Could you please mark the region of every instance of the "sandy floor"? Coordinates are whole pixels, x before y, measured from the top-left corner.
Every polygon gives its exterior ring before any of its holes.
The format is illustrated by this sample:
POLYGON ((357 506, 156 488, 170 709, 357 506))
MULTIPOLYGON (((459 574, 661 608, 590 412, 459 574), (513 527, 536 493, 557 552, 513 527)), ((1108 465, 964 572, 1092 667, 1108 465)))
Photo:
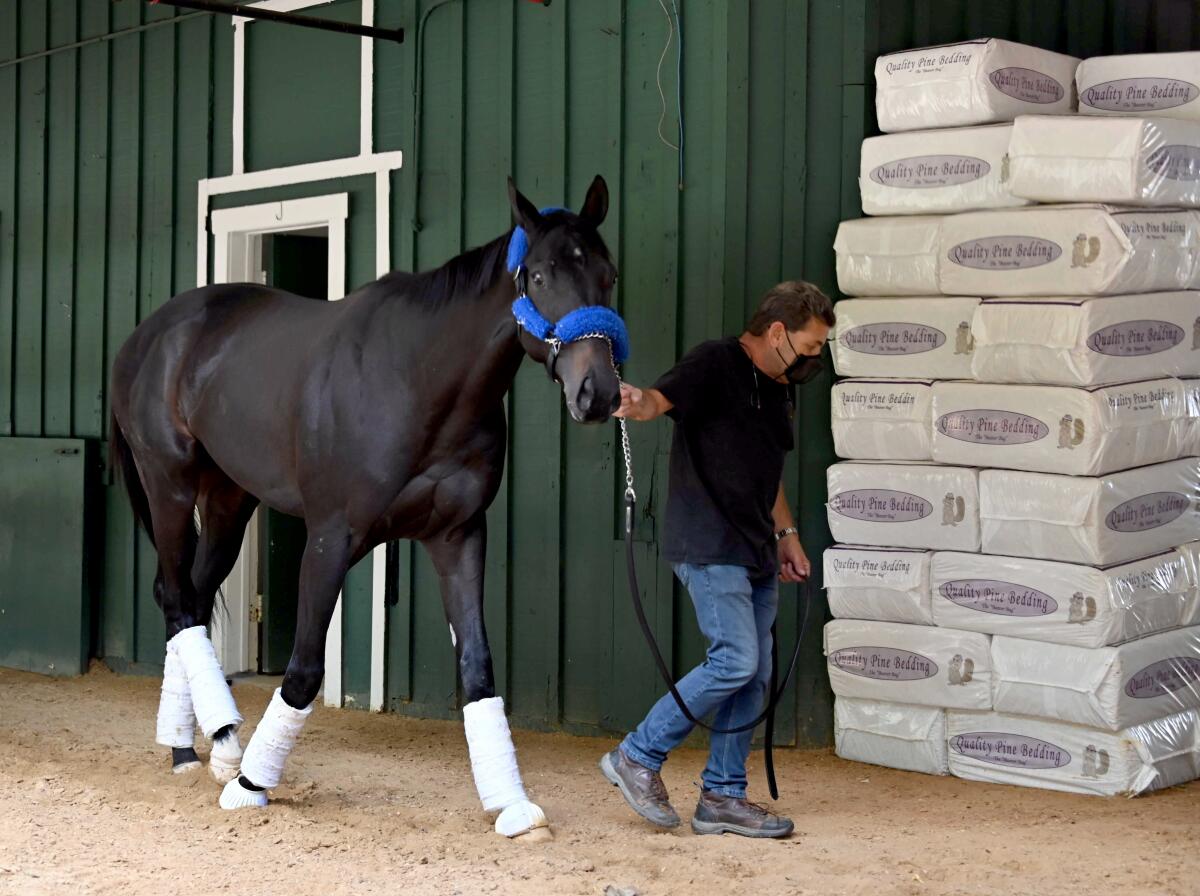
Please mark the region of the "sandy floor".
MULTIPOLYGON (((674 833, 655 832, 631 814, 594 767, 609 741, 517 732, 525 782, 552 819, 557 837, 552 843, 523 845, 499 839, 479 809, 471 783, 461 725, 320 708, 315 712, 289 765, 289 781, 266 812, 224 813, 216 806, 217 786, 206 773, 172 777, 164 750, 151 743, 158 683, 97 670, 84 678, 64 681, 0 670, 0 894, 141 894, 233 892, 257 896, 349 893, 464 894, 602 894, 609 885, 635 888, 644 896, 738 892, 758 894, 1033 894, 1194 896, 1200 889, 1200 783, 1138 800, 1106 800, 933 778, 844 762, 824 753, 786 751, 780 756, 781 810, 796 819, 796 835, 782 843, 694 835, 685 827, 674 833)), ((702 754, 685 750, 670 762, 665 776, 681 814, 690 810, 702 754)), ((269 695, 262 687, 242 685, 234 690, 249 725, 260 717, 269 695)), ((751 786, 762 786, 756 763, 751 786)))

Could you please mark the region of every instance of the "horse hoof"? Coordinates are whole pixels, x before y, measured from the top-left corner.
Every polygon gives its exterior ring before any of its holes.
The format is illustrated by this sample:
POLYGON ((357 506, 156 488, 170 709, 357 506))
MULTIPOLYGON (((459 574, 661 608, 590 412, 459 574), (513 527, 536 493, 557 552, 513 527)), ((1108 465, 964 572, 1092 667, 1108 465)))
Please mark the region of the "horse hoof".
POLYGON ((198 759, 177 764, 172 767, 172 773, 176 775, 186 774, 201 768, 202 764, 198 759))
POLYGON ((214 779, 221 784, 227 784, 235 779, 239 772, 242 759, 243 751, 235 732, 222 739, 214 740, 209 759, 209 769, 214 779))
POLYGON ((553 838, 545 813, 539 806, 527 800, 523 800, 504 809, 496 819, 495 830, 508 838, 529 838, 526 842, 537 842, 553 838), (534 837, 534 833, 539 833, 539 837, 534 837))
POLYGON ((526 844, 532 844, 548 842, 555 840, 554 835, 550 827, 546 826, 532 829, 524 833, 510 838, 514 841, 526 844))
POLYGON ((236 777, 227 783, 222 791, 219 801, 221 809, 232 810, 247 808, 265 808, 268 803, 267 791, 258 791, 250 790, 242 786, 240 778, 236 777))

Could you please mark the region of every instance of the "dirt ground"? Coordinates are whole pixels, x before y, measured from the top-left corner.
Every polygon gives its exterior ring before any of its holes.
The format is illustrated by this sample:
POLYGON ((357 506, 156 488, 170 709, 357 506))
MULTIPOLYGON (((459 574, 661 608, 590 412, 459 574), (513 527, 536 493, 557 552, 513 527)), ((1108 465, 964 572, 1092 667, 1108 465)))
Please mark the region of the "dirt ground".
MULTIPOLYGON (((656 832, 635 817, 595 768, 610 740, 516 732, 522 770, 533 797, 547 810, 557 836, 550 844, 523 844, 500 839, 477 806, 461 725, 317 708, 288 766, 288 779, 267 811, 227 813, 217 807, 218 788, 206 772, 171 776, 165 751, 152 743, 157 681, 117 676, 97 667, 83 678, 62 681, 0 669, 0 894, 47 894, 283 894, 603 894, 610 884, 644 894, 944 894, 1194 896, 1200 889, 1200 782, 1137 800, 1079 797, 930 777, 841 761, 827 752, 781 752, 779 810, 795 818, 796 834, 780 842, 694 836, 685 825, 677 832, 656 832)), ((664 776, 681 813, 690 812, 703 754, 688 749, 671 758, 664 776)), ((270 693, 258 685, 234 686, 248 729, 264 711, 270 693)), ((764 786, 756 760, 751 788, 764 786)))

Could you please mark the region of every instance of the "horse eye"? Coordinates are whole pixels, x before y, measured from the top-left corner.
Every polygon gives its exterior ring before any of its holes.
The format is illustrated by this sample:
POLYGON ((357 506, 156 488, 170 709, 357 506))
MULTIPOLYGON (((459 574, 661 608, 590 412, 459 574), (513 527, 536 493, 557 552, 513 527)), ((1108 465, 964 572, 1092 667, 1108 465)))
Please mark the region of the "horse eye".
POLYGON ((582 249, 578 246, 573 249, 573 255, 575 259, 580 260, 584 258, 584 253, 582 249))
POLYGON ((535 285, 540 286, 544 285, 544 279, 543 275, 539 272, 532 272, 532 280, 535 285))

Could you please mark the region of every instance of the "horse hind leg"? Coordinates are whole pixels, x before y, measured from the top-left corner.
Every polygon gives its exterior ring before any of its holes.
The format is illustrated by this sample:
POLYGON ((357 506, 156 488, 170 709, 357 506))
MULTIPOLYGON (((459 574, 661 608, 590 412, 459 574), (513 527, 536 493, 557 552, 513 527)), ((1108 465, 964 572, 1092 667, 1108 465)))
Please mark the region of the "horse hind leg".
POLYGON ((166 708, 166 717, 159 718, 170 731, 171 744, 176 766, 194 762, 194 744, 189 744, 180 724, 185 708, 180 682, 185 677, 194 716, 205 736, 229 750, 230 739, 236 746, 236 730, 242 721, 204 625, 199 620, 197 594, 190 574, 199 544, 193 517, 196 498, 196 476, 192 466, 178 456, 174 464, 160 460, 142 478, 151 512, 154 540, 159 557, 160 583, 155 589, 166 623, 168 661, 164 663, 164 698, 160 703, 160 712, 166 708))
POLYGON ((301 564, 297 625, 294 648, 280 688, 276 690, 245 751, 239 776, 227 784, 221 795, 220 806, 226 809, 259 808, 267 806, 267 792, 281 783, 286 762, 311 711, 324 676, 324 652, 326 635, 341 588, 353 555, 349 530, 344 524, 314 524, 309 520, 309 531, 301 564))
MULTIPOLYGON (((258 502, 213 465, 201 475, 198 505, 200 524, 199 542, 191 570, 191 580, 195 591, 197 621, 199 625, 207 627, 211 621, 218 589, 229 576, 240 552, 246 527, 258 502)), ((219 783, 225 784, 237 776, 243 753, 235 724, 227 724, 213 734, 213 744, 209 757, 209 771, 219 783)))

